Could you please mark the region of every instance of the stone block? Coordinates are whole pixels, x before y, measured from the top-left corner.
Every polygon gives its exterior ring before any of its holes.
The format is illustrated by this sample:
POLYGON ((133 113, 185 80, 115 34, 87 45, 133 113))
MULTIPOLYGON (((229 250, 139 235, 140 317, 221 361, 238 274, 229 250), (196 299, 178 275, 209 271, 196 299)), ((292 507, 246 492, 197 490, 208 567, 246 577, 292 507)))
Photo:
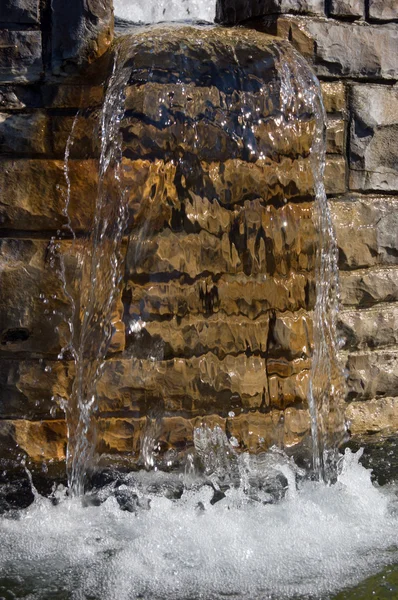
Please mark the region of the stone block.
POLYGON ((398 8, 396 0, 369 0, 369 18, 379 21, 385 21, 398 19, 398 8))
POLYGON ((365 13, 365 0, 331 0, 330 11, 330 15, 338 17, 364 17, 365 13))
POLYGON ((343 305, 349 306, 370 307, 376 304, 384 302, 398 302, 398 268, 373 268, 347 272, 341 272, 340 276, 341 288, 341 298, 343 305))
POLYGON ((0 30, 0 83, 31 83, 39 80, 43 71, 42 56, 42 40, 40 31, 26 31, 0 30))
POLYGON ((284 13, 294 13, 318 15, 324 15, 324 0, 252 0, 248 1, 240 0, 218 0, 216 12, 216 21, 221 23, 230 24, 235 24, 250 19, 258 17, 284 13))
POLYGON ((398 200, 394 197, 368 197, 355 196, 339 201, 331 201, 330 206, 335 228, 339 253, 339 265, 340 269, 348 270, 376 266, 398 265, 398 240, 397 236, 398 224, 398 200))
POLYGON ((323 99, 325 109, 327 113, 332 113, 345 114, 347 106, 346 97, 346 88, 343 82, 321 82, 321 88, 323 99))
POLYGON ((373 190, 394 191, 398 190, 398 86, 367 85, 353 85, 351 92, 351 110, 353 116, 350 135, 351 139, 350 148, 350 188, 354 190, 373 190))
POLYGON ((99 107, 103 103, 104 91, 103 87, 97 86, 81 85, 33 84, 29 86, 24 85, 0 86, 0 110, 19 110, 44 108, 48 109, 57 108, 65 108, 78 110, 79 109, 99 107))
POLYGON ((53 246, 49 241, 4 238, 0 244, 0 354, 16 353, 38 355, 43 354, 55 356, 68 343, 69 329, 66 319, 71 313, 71 302, 63 284, 58 263, 62 254, 65 265, 66 277, 70 283, 68 293, 72 294, 76 291, 77 261, 79 255, 77 246, 72 247, 70 242, 61 242, 53 246))
POLYGON ((329 155, 327 155, 326 160, 324 178, 325 187, 327 195, 342 194, 346 191, 346 161, 345 157, 329 155))
POLYGON ((20 113, 0 113, 0 150, 4 153, 8 154, 27 155, 45 155, 50 153, 52 148, 52 144, 50 132, 50 123, 48 118, 44 111, 38 111, 30 114, 20 113))
POLYGON ((9 159, 1 158, 0 163, 0 189, 2 190, 0 202, 0 228, 6 229, 32 231, 55 231, 59 229, 64 230, 67 224, 66 209, 69 215, 74 231, 90 230, 92 226, 95 204, 98 191, 97 170, 98 166, 95 160, 80 161, 76 160, 69 160, 69 174, 71 186, 68 211, 66 207, 67 197, 67 183, 65 177, 63 160, 31 159, 9 159))
POLYGON ((398 428, 398 397, 393 398, 384 398, 361 401, 351 402, 346 409, 346 417, 349 429, 352 435, 371 435, 381 433, 384 435, 395 435, 398 428))
POLYGON ((52 0, 52 70, 55 75, 79 74, 78 69, 80 69, 80 76, 82 76, 83 68, 103 55, 109 48, 113 38, 113 9, 111 0, 76 0, 72 3, 67 3, 63 0, 52 0))
POLYGON ((351 350, 370 350, 392 346, 398 346, 398 305, 392 304, 388 305, 378 306, 369 309, 353 310, 344 310, 340 311, 338 319, 338 325, 340 333, 345 339, 344 349, 351 350))
POLYGON ((343 119, 332 118, 328 118, 327 122, 326 141, 326 149, 327 153, 336 154, 344 154, 345 144, 346 125, 343 119))
POLYGON ((398 390, 398 358, 395 351, 379 350, 362 354, 361 353, 348 355, 346 363, 346 367, 349 373, 347 382, 348 386, 348 399, 363 400, 385 397, 396 397, 398 390))
POLYGON ((336 20, 290 16, 278 17, 274 22, 264 23, 262 27, 265 31, 276 34, 287 39, 307 58, 311 60, 317 75, 321 77, 352 78, 382 78, 388 80, 396 80, 398 76, 398 29, 394 24, 376 25, 360 22, 354 23, 340 22, 336 20))
POLYGON ((21 24, 39 24, 40 12, 39 0, 2 0, 0 7, 0 22, 4 23, 21 24))

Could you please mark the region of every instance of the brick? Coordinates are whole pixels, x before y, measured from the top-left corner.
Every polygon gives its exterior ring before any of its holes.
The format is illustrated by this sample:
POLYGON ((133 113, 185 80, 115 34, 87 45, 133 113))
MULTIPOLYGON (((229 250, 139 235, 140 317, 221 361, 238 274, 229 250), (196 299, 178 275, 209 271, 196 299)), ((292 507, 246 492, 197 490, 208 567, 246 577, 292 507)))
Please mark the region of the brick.
POLYGON ((0 6, 0 22, 18 24, 38 24, 40 19, 40 13, 39 0, 2 0, 0 6))

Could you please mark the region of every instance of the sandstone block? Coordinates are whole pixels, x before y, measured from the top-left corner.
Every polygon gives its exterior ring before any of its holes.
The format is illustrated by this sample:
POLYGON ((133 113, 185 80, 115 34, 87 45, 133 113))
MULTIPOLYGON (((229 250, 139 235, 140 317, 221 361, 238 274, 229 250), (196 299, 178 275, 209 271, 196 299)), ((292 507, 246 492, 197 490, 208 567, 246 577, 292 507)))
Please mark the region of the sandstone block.
POLYGON ((39 0, 3 0, 0 7, 0 22, 4 23, 23 24, 35 24, 39 23, 40 14, 39 5, 39 0))
POLYGON ((369 350, 392 346, 398 346, 398 306, 394 304, 378 306, 369 309, 355 310, 344 310, 339 312, 339 330, 345 339, 345 344, 344 348, 350 350, 369 350))
POLYGON ((0 83, 28 83, 38 81, 43 71, 42 58, 42 43, 41 32, 37 31, 24 31, 2 30, 0 33, 0 83))
POLYGON ((353 118, 350 134, 351 138, 350 155, 350 188, 356 190, 398 190, 398 116, 398 86, 389 87, 378 85, 354 85, 351 92, 351 102, 353 118))
POLYGON ((357 197, 353 196, 346 200, 330 202, 330 206, 336 232, 337 242, 339 250, 339 265, 341 269, 351 269, 387 265, 398 265, 397 235, 398 221, 398 200, 394 197, 357 197))
POLYGON ((276 313, 270 324, 270 337, 268 349, 269 353, 291 358, 302 357, 311 357, 313 338, 313 325, 311 316, 301 311, 296 313, 276 313))
POLYGON ((0 203, 0 228, 30 231, 55 231, 59 229, 66 231, 67 220, 66 211, 68 212, 74 231, 90 230, 92 226, 94 210, 98 190, 97 173, 97 164, 95 160, 80 161, 76 160, 69 160, 69 174, 71 185, 71 190, 68 210, 67 206, 67 182, 65 178, 64 165, 63 160, 31 159, 8 159, 2 158, 0 162, 0 187, 2 191, 0 203))
POLYGON ((340 119, 332 118, 327 119, 326 145, 326 149, 327 153, 336 154, 343 154, 345 146, 345 133, 346 129, 344 120, 340 119))
POLYGON ((350 306, 369 307, 382 302, 394 302, 398 301, 398 270, 395 268, 374 268, 340 273, 341 291, 341 298, 343 305, 350 306))
POLYGON ((24 85, 0 86, 0 109, 13 110, 35 109, 42 108, 63 108, 78 109, 99 107, 103 101, 104 91, 103 87, 91 85, 47 84, 33 84, 28 86, 24 85))
POLYGON ((326 158, 324 178, 325 189, 328 195, 337 194, 343 194, 346 190, 346 160, 344 157, 329 155, 326 158))
POLYGON ((235 24, 243 21, 249 19, 262 16, 267 16, 280 13, 296 13, 324 15, 324 0, 251 0, 248 2, 241 0, 236 1, 230 0, 220 0, 217 4, 216 19, 217 22, 229 24, 235 24))
POLYGON ((396 352, 383 351, 381 350, 363 354, 352 354, 348 355, 346 366, 349 372, 348 382, 348 399, 363 400, 384 397, 396 397, 398 389, 398 360, 396 352))
POLYGON ((398 397, 394 398, 387 398, 375 399, 364 401, 356 401, 349 404, 346 410, 346 417, 348 421, 350 432, 354 435, 363 435, 379 433, 387 435, 396 433, 398 426, 398 397))
POLYGON ((331 15, 339 17, 364 17, 365 11, 365 4, 364 0, 331 0, 330 13, 331 15))
POLYGON ((72 297, 77 308, 81 273, 81 259, 85 249, 84 241, 49 241, 5 238, 0 241, 0 262, 1 266, 0 281, 0 353, 6 355, 18 353, 22 354, 56 356, 70 340, 68 320, 73 316, 72 297))
POLYGON ((395 0, 369 0, 369 14, 370 18, 375 20, 382 21, 393 20, 398 18, 398 8, 395 0))
POLYGON ((223 275, 213 282, 211 278, 202 277, 192 284, 184 284, 176 280, 165 283, 152 282, 140 285, 128 283, 126 289, 131 296, 131 303, 129 307, 130 315, 140 315, 144 321, 156 315, 185 317, 188 313, 209 315, 221 311, 229 315, 242 315, 256 318, 269 309, 297 311, 301 308, 309 309, 313 306, 314 298, 314 292, 312 284, 312 278, 301 274, 292 274, 287 277, 239 276, 223 275))
POLYGON ((345 113, 347 105, 346 100, 346 88, 343 82, 321 82, 321 87, 325 109, 327 113, 345 113))

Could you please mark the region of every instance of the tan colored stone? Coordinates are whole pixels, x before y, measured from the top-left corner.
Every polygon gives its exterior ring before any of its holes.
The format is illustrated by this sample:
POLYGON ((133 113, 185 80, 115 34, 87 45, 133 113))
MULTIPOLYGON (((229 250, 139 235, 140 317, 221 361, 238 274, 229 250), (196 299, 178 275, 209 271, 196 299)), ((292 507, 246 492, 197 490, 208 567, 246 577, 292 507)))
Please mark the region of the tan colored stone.
POLYGON ((344 83, 340 81, 341 82, 321 82, 321 87, 325 109, 327 113, 345 113, 347 107, 346 104, 346 89, 344 83))
POLYGON ((269 348, 269 352, 288 357, 311 357, 313 340, 313 324, 311 316, 307 313, 301 311, 297 313, 276 313, 274 321, 271 324, 271 331, 269 348))
POLYGON ((324 178, 326 193, 329 194, 343 194, 346 190, 346 159, 343 157, 328 155, 326 159, 325 172, 324 178))
POLYGON ((327 120, 326 143, 326 152, 334 154, 343 154, 345 149, 345 141, 346 129, 344 120, 340 119, 330 118, 327 120))
POLYGON ((12 421, 14 432, 15 440, 20 450, 28 455, 30 459, 36 462, 53 459, 58 460, 64 460, 66 455, 66 425, 64 421, 46 421, 32 422, 24 420, 12 421))
POLYGON ((314 300, 314 291, 308 277, 303 274, 292 274, 287 277, 253 277, 222 275, 215 284, 211 278, 201 278, 193 283, 188 285, 174 281, 167 283, 150 283, 142 285, 128 285, 127 289, 131 292, 131 299, 130 314, 140 315, 145 321, 150 315, 173 316, 183 317, 190 313, 195 314, 210 314, 221 311, 229 315, 243 315, 255 318, 270 309, 295 311, 301 308, 312 308, 314 300))
POLYGON ((352 435, 361 435, 381 433, 386 435, 395 434, 398 428, 398 398, 380 398, 370 400, 363 402, 353 402, 349 404, 346 410, 346 417, 348 421, 349 429, 352 435))
POLYGON ((379 305, 369 309, 353 310, 344 310, 339 312, 339 329, 345 340, 345 348, 351 351, 356 350, 372 350, 376 348, 387 348, 390 346, 398 346, 398 305, 394 303, 391 304, 379 305))
POLYGON ((397 239, 398 215, 398 200, 394 197, 372 197, 350 196, 349 198, 338 201, 331 201, 330 206, 335 228, 340 256, 339 265, 341 269, 348 269, 398 264, 397 239))
POLYGON ((384 397, 391 397, 395 396, 398 389, 398 360, 395 348, 385 350, 381 350, 365 353, 353 353, 348 355, 346 363, 346 367, 349 373, 348 380, 348 399, 363 400, 384 397))
MULTIPOLYGON (((4 228, 35 231, 40 230, 45 231, 65 228, 67 221, 65 214, 67 198, 67 184, 64 171, 64 162, 60 160, 30 159, 9 159, 1 158, 0 163, 0 187, 3 191, 0 200, 0 227, 4 228)), ((97 178, 97 164, 95 160, 80 161, 70 160, 69 165, 69 173, 71 184, 71 193, 68 210, 72 226, 75 231, 91 229, 98 187, 97 178)))
POLYGON ((398 269, 390 268, 375 268, 373 269, 367 269, 350 272, 343 272, 340 274, 341 288, 341 298, 343 305, 350 306, 368 307, 383 302, 394 302, 398 301, 398 269))
MULTIPOLYGON (((141 342, 142 335, 145 331, 154 340, 160 340, 164 345, 166 354, 174 356, 188 356, 211 352, 220 358, 224 357, 228 354, 234 354, 242 352, 263 353, 267 351, 268 328, 269 316, 263 315, 254 320, 239 316, 227 316, 222 313, 217 313, 206 318, 199 316, 190 315, 182 319, 174 318, 170 320, 142 322, 139 325, 140 329, 138 335, 131 334, 130 343, 135 347, 135 338, 137 347, 141 342)), ((132 331, 137 322, 132 320, 131 325, 132 331)))

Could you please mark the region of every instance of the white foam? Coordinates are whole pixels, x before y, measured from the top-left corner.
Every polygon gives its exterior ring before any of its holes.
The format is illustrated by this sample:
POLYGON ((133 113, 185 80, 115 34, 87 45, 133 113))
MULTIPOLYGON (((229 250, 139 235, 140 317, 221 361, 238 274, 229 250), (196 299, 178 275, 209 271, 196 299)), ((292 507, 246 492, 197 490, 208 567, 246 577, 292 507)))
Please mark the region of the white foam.
POLYGON ((210 22, 214 22, 215 14, 216 0, 114 0, 114 10, 117 17, 137 23, 154 23, 166 21, 195 20, 202 20, 210 22))
POLYGON ((54 591, 71 590, 71 598, 93 597, 106 600, 130 600, 138 598, 185 600, 202 598, 208 600, 228 596, 250 600, 270 598, 279 600, 302 596, 320 598, 351 584, 397 557, 397 520, 391 505, 393 495, 371 485, 369 472, 358 464, 358 457, 348 454, 342 474, 337 484, 329 487, 308 482, 296 493, 276 504, 264 504, 250 500, 241 490, 231 489, 223 499, 211 506, 211 487, 187 490, 179 501, 153 495, 150 510, 140 509, 136 514, 120 510, 117 500, 111 495, 102 505, 84 507, 78 499, 65 499, 57 506, 39 497, 32 506, 21 512, 19 520, 0 518, 0 572, 11 578, 19 577, 19 585, 26 585, 30 592, 29 599, 49 598, 54 591))

